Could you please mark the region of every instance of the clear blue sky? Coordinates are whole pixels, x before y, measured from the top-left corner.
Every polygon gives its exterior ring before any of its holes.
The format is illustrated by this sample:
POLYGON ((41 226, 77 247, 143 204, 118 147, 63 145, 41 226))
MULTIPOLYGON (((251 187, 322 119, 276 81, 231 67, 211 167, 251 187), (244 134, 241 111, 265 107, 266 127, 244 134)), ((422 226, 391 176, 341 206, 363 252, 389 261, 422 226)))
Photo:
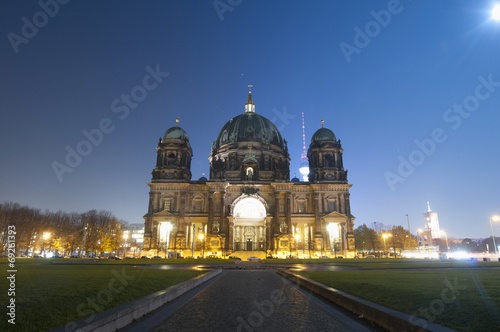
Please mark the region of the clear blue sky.
POLYGON ((155 163, 158 138, 180 117, 180 126, 188 132, 194 153, 192 164, 193 180, 208 172, 211 143, 227 120, 243 112, 247 96, 247 84, 251 83, 257 112, 273 120, 289 143, 292 174, 299 171, 301 148, 301 112, 305 113, 307 142, 322 120, 343 141, 345 166, 349 171, 352 213, 356 216, 355 226, 376 221, 389 225, 405 225, 408 213, 414 230, 422 226, 427 200, 439 215, 441 227, 452 237, 490 237, 489 216, 500 212, 499 140, 500 102, 500 23, 490 19, 491 1, 323 1, 234 1, 219 0, 219 14, 211 1, 74 1, 56 6, 49 0, 47 16, 37 2, 3 1, 0 16, 1 37, 0 94, 0 201, 9 200, 48 210, 85 211, 92 208, 109 210, 129 223, 142 222, 148 206, 148 186, 155 163), (66 164, 67 146, 74 150, 86 138, 82 132, 98 128, 102 120, 107 131, 88 155, 58 179, 52 163, 66 164), (163 76, 145 81, 150 90, 142 89, 147 67, 163 76), (142 101, 127 106, 120 96, 133 93, 142 101), (413 170, 400 166, 401 159, 413 161, 413 170), (428 143, 435 130, 435 141, 433 149, 428 143), (414 140, 425 143, 423 153, 414 140), (390 171, 393 186, 386 180, 390 171))

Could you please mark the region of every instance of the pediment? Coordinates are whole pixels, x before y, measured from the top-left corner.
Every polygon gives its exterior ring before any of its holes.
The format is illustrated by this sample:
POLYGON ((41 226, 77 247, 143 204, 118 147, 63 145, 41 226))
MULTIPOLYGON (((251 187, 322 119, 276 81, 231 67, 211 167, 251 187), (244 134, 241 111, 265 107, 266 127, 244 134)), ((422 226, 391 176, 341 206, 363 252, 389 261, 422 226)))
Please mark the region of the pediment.
POLYGON ((175 219, 179 217, 178 216, 169 212, 165 210, 163 210, 161 211, 154 214, 153 213, 153 217, 163 217, 175 219))
POLYGON ((336 211, 332 211, 334 212, 331 212, 322 217, 322 218, 326 220, 327 219, 341 219, 345 220, 347 216, 336 211))

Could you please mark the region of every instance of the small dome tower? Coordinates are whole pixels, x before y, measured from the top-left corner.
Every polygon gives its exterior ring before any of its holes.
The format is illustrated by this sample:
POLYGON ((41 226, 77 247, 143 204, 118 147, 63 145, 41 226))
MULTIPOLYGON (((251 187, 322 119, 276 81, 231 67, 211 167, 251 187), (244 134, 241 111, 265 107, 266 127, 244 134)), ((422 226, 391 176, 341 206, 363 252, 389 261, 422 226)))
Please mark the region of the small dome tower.
POLYGON ((193 155, 188 136, 184 130, 178 126, 179 119, 176 119, 176 126, 168 129, 162 138, 160 138, 157 148, 157 161, 156 166, 152 173, 152 182, 188 182, 191 178, 191 173, 190 169, 192 156, 193 155))
POLYGON ((343 151, 340 140, 337 140, 333 132, 329 129, 323 127, 325 121, 321 120, 322 127, 314 133, 308 150, 309 168, 309 181, 319 183, 343 183, 347 184, 347 172, 343 167, 342 155, 343 151))

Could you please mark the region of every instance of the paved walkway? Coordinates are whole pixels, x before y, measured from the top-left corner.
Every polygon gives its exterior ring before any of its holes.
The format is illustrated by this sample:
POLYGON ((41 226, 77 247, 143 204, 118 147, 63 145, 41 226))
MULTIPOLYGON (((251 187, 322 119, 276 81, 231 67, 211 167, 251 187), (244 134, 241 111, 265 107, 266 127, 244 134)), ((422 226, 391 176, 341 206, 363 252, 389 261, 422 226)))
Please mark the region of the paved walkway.
POLYGON ((272 271, 247 270, 249 271, 226 271, 206 284, 202 285, 127 328, 125 331, 276 331, 372 331, 362 321, 337 310, 315 297, 309 295, 272 271))

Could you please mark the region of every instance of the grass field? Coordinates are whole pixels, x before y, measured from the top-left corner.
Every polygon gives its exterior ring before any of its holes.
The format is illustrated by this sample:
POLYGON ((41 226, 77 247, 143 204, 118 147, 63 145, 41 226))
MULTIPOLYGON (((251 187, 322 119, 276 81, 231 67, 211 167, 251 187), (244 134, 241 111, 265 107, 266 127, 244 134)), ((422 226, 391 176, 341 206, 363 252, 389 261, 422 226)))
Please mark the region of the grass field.
POLYGON ((269 259, 263 260, 263 263, 268 264, 319 264, 356 267, 362 269, 396 269, 449 268, 460 268, 483 267, 500 267, 500 262, 467 261, 465 260, 433 260, 413 259, 397 258, 399 259, 384 258, 383 259, 376 258, 372 259, 269 259))
MULTIPOLYGON (((46 265, 18 264, 16 278, 16 325, 7 324, 5 310, 0 325, 0 331, 45 331, 91 315, 97 311, 101 311, 152 293, 189 279, 206 272, 190 270, 162 270, 135 268, 129 265, 115 266, 94 264, 94 266, 70 264, 54 264, 46 265)), ((4 277, 0 282, 1 295, 0 300, 2 307, 6 308, 8 301, 7 296, 8 282, 4 277)))
MULTIPOLYGON (((451 270, 371 271, 367 270, 353 271, 302 271, 296 273, 329 286, 397 310, 441 324, 460 331, 498 331, 500 324, 500 271, 496 269, 449 269, 451 270), (455 294, 451 291, 453 287, 455 294)), ((412 321, 418 324, 419 320, 416 318, 412 321)))
MULTIPOLYGON (((237 260, 231 259, 159 259, 129 259, 117 260, 101 259, 79 258, 16 258, 16 264, 62 264, 66 263, 83 264, 99 264, 106 265, 110 264, 113 265, 145 265, 168 264, 230 264, 235 262, 237 260)), ((7 258, 0 258, 0 264, 8 262, 7 258)))

